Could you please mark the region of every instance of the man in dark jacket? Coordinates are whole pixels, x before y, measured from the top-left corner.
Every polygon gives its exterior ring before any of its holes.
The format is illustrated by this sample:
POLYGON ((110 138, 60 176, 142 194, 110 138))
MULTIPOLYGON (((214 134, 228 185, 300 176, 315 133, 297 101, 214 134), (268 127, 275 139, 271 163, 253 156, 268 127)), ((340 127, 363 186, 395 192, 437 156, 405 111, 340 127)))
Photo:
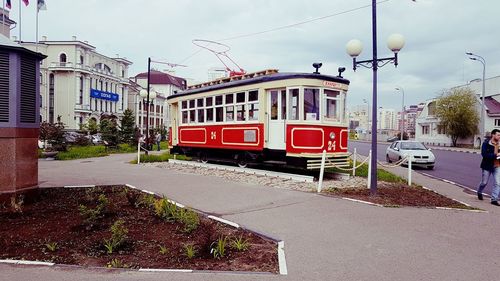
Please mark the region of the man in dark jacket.
POLYGON ((483 200, 483 191, 485 187, 488 183, 490 176, 493 175, 494 179, 494 185, 493 190, 491 196, 491 204, 499 206, 498 199, 500 192, 500 155, 499 151, 500 139, 500 130, 494 129, 491 133, 491 138, 484 141, 481 149, 482 161, 480 166, 482 170, 482 179, 477 191, 477 195, 479 200, 483 200))

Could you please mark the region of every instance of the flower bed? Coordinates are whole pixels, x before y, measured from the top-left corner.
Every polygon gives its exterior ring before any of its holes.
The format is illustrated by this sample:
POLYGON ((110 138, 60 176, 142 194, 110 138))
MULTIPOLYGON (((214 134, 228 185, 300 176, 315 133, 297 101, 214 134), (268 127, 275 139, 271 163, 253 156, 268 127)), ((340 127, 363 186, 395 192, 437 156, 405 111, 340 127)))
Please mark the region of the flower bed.
POLYGON ((54 262, 60 264, 108 267, 188 269, 205 270, 278 272, 277 243, 248 231, 231 227, 212 220, 190 209, 178 207, 170 201, 123 186, 86 188, 56 188, 42 189, 39 197, 34 202, 24 204, 19 198, 0 209, 0 259, 19 259, 54 262))

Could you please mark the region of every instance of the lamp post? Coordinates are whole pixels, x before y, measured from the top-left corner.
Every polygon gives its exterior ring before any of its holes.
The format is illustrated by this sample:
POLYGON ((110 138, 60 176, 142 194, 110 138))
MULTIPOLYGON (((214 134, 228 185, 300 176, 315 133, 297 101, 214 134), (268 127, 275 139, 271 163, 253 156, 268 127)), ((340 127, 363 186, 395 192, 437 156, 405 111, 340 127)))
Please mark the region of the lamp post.
MULTIPOLYGON (((397 67, 398 63, 398 52, 404 47, 404 37, 399 34, 394 34, 388 37, 387 47, 394 53, 394 57, 380 58, 377 57, 377 36, 376 13, 377 0, 372 0, 372 59, 360 61, 356 61, 356 57, 362 52, 362 44, 360 40, 354 39, 349 41, 346 46, 347 53, 353 58, 353 68, 355 72, 358 65, 368 68, 371 68, 373 72, 373 90, 372 113, 372 134, 377 132, 377 69, 391 62, 397 67)), ((377 192, 377 136, 373 137, 372 136, 371 147, 372 154, 371 163, 370 194, 374 196, 377 192)))
POLYGON ((395 89, 402 92, 402 103, 401 120, 401 133, 400 140, 403 140, 404 132, 404 115, 405 111, 404 100, 404 89, 401 87, 396 87, 395 89))
MULTIPOLYGON (((148 142, 149 138, 149 117, 150 103, 151 103, 153 99, 155 99, 157 95, 155 91, 150 91, 142 89, 139 94, 141 98, 145 100, 146 105, 146 142, 148 146, 149 144, 148 142)), ((146 150, 146 154, 148 153, 146 150)))
POLYGON ((480 139, 481 141, 480 146, 485 136, 485 78, 486 62, 484 58, 476 54, 469 52, 465 54, 469 55, 469 59, 482 63, 483 67, 482 89, 482 94, 481 111, 481 115, 480 134, 481 134, 480 139))

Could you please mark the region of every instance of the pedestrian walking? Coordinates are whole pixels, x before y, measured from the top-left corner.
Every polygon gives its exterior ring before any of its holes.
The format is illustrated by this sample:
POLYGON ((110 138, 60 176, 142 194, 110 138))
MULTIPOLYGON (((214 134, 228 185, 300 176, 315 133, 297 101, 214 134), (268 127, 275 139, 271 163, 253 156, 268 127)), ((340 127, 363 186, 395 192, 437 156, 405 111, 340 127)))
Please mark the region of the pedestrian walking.
POLYGON ((500 130, 494 129, 491 133, 491 138, 484 141, 481 148, 482 161, 480 166, 482 170, 482 178, 477 191, 477 196, 479 200, 483 200, 483 195, 482 193, 486 185, 488 184, 490 176, 493 176, 494 182, 493 190, 491 194, 491 204, 498 206, 500 206, 498 202, 500 191, 500 154, 499 150, 500 142, 500 130))
POLYGON ((157 146, 157 151, 160 151, 161 135, 160 132, 157 132, 155 138, 157 146))
POLYGON ((143 134, 141 134, 138 141, 140 145, 140 147, 144 148, 145 140, 145 138, 143 134))

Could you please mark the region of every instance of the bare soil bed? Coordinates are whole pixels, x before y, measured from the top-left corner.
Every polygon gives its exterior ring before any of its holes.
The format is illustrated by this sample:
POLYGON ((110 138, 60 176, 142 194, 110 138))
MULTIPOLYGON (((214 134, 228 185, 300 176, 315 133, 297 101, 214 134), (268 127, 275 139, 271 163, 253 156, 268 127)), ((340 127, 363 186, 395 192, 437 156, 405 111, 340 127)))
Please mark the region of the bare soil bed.
POLYGON ((16 259, 33 260, 85 266, 141 268, 161 268, 207 270, 239 271, 278 272, 277 246, 275 242, 259 236, 249 231, 233 228, 214 221, 200 214, 196 214, 200 222, 194 230, 186 231, 185 225, 180 221, 161 218, 156 214, 152 198, 139 191, 122 186, 113 187, 79 188, 56 188, 42 189, 38 198, 30 203, 18 204, 17 208, 9 206, 0 207, 0 259, 16 259), (111 226, 119 220, 123 220, 123 225, 126 229, 126 239, 110 254, 104 244, 112 239, 111 226), (97 220, 92 224, 85 223, 80 206, 97 209, 98 196, 106 196, 108 203, 97 220), (236 238, 246 242, 247 248, 239 251, 236 246, 232 246, 236 238), (217 248, 217 241, 222 241, 224 237, 226 242, 221 256, 221 247, 217 248), (187 247, 194 249, 194 257, 188 258, 187 247), (213 253, 218 249, 218 256, 213 253))
POLYGON ((345 197, 369 202, 389 207, 407 206, 418 207, 425 207, 429 208, 440 207, 464 209, 476 209, 432 191, 418 186, 410 186, 399 183, 393 183, 379 182, 379 184, 376 195, 372 196, 369 189, 365 188, 355 188, 329 189, 325 190, 325 194, 341 197, 345 197))

